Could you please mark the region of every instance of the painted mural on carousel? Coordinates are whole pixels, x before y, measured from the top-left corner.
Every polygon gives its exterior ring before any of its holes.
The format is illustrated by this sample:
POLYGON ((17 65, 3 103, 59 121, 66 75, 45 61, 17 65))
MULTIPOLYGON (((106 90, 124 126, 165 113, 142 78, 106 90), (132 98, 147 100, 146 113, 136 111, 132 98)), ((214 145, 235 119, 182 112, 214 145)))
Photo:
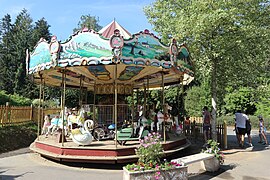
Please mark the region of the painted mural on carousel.
MULTIPOLYGON (((81 31, 74 35, 67 41, 63 43, 58 42, 55 35, 49 45, 46 41, 39 42, 34 51, 30 56, 29 69, 29 74, 37 72, 41 70, 48 69, 56 66, 60 67, 75 66, 105 65, 114 63, 114 54, 109 40, 102 38, 100 34, 92 30, 88 31, 81 31)), ((151 66, 164 68, 166 69, 173 68, 177 71, 186 73, 192 76, 194 76, 192 64, 189 52, 185 45, 177 46, 175 41, 175 46, 167 46, 161 43, 158 38, 148 31, 144 31, 133 35, 132 38, 123 41, 123 45, 120 49, 121 52, 119 57, 120 63, 126 64, 127 68, 121 73, 120 80, 128 80, 138 74, 142 69, 129 67, 127 66, 151 66)), ((107 80, 111 79, 109 73, 104 70, 104 66, 99 68, 90 67, 88 70, 93 74, 100 79, 107 80)))
POLYGON ((60 53, 60 59, 65 59, 82 58, 86 57, 89 58, 93 57, 98 58, 104 58, 108 57, 110 58, 112 57, 111 48, 107 41, 103 39, 96 33, 92 31, 88 32, 81 32, 71 38, 71 40, 66 43, 62 44, 62 50, 60 53))
POLYGON ((31 55, 31 58, 29 64, 29 69, 32 69, 40 65, 42 65, 46 66, 46 64, 50 64, 51 60, 51 56, 49 48, 49 44, 43 39, 41 39, 38 43, 33 52, 31 55))

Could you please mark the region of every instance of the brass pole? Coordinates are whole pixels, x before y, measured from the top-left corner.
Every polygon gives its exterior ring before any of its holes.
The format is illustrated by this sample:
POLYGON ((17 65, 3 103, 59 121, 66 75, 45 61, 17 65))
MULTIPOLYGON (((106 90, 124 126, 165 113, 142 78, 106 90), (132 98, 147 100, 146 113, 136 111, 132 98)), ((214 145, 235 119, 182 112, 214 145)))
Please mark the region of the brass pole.
POLYGON ((80 90, 79 101, 79 105, 81 109, 82 106, 82 74, 80 77, 80 90))
POLYGON ((64 123, 65 117, 64 119, 65 115, 65 99, 66 83, 66 72, 64 68, 64 71, 62 73, 62 89, 61 93, 62 91, 61 96, 61 104, 62 120, 62 137, 61 142, 62 140, 62 146, 64 146, 64 123))
POLYGON ((149 101, 150 92, 149 89, 149 76, 147 76, 147 96, 146 100, 148 108, 147 106, 147 110, 149 111, 150 110, 149 101))
POLYGON ((134 93, 132 89, 132 127, 133 129, 134 121, 134 93))
POLYGON ((41 122, 40 118, 41 110, 40 112, 41 108, 41 104, 42 90, 42 75, 40 75, 40 86, 39 97, 39 101, 38 116, 38 127, 37 136, 39 141, 40 129, 40 120, 41 122))
POLYGON ((146 114, 146 87, 144 84, 144 99, 143 112, 143 116, 147 115, 146 114))
POLYGON ((44 108, 45 94, 45 88, 44 90, 45 86, 45 80, 43 80, 42 91, 42 107, 41 112, 42 110, 41 117, 41 126, 43 129, 44 117, 44 108))
POLYGON ((96 82, 94 85, 94 97, 93 102, 94 100, 93 105, 93 121, 96 122, 96 118, 94 117, 96 117, 95 113, 95 109, 96 95, 96 82))
POLYGON ((117 90, 117 80, 116 82, 117 76, 117 63, 115 66, 114 80, 115 88, 114 86, 115 90, 115 104, 114 111, 115 125, 115 135, 116 133, 115 140, 115 146, 117 149, 117 97, 118 99, 117 95, 118 91, 117 90))
POLYGON ((164 90, 164 74, 162 71, 162 100, 163 114, 164 115, 163 126, 164 139, 164 143, 166 143, 166 135, 165 120, 165 112, 164 114, 165 110, 165 105, 164 107, 165 103, 164 90))

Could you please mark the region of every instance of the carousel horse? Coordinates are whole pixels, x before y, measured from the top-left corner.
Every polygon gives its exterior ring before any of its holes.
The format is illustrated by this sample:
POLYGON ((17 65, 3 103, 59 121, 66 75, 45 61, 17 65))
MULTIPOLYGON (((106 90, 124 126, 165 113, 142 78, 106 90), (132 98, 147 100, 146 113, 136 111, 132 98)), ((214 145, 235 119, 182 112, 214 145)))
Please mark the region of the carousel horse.
POLYGON ((87 145, 91 144, 92 140, 93 139, 90 131, 89 132, 89 127, 93 127, 94 124, 93 120, 86 120, 84 123, 84 127, 80 128, 78 128, 71 130, 71 137, 74 143, 75 142, 76 144, 83 145, 87 145))

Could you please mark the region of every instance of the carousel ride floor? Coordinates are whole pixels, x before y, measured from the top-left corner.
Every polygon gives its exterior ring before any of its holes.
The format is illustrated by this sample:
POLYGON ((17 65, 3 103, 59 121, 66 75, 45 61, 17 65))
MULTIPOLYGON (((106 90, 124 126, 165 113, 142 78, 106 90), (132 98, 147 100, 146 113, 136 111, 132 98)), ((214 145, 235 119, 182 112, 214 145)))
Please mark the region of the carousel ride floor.
MULTIPOLYGON (((31 151, 33 151, 43 156, 57 161, 70 162, 100 163, 109 164, 126 163, 133 162, 137 161, 137 157, 135 154, 135 150, 139 145, 139 141, 127 141, 125 145, 121 145, 119 144, 115 145, 115 141, 111 140, 93 141, 90 145, 84 146, 79 145, 73 142, 71 138, 67 137, 66 142, 62 143, 60 137, 56 135, 50 135, 47 137, 44 135, 40 135, 30 146, 31 151)), ((183 134, 178 136, 169 133, 169 139, 164 142, 163 140, 162 145, 164 150, 165 156, 169 156, 190 146, 190 143, 183 134)))

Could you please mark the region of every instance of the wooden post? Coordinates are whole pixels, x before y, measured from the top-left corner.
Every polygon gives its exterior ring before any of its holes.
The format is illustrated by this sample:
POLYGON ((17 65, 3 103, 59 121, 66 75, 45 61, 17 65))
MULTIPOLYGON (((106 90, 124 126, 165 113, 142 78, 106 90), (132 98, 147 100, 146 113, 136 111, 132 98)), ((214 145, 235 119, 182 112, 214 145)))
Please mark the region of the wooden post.
POLYGON ((34 120, 33 119, 33 105, 31 103, 30 110, 30 121, 34 120))

